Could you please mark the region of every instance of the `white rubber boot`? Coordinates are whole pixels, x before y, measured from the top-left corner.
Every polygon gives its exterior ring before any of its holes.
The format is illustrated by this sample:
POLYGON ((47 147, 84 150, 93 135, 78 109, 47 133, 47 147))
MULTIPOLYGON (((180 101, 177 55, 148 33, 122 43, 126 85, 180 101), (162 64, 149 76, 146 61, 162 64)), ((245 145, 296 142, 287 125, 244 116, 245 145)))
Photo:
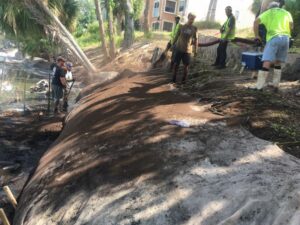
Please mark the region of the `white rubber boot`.
POLYGON ((257 80, 256 89, 259 90, 263 89, 266 85, 267 78, 269 73, 269 71, 264 71, 260 70, 258 74, 257 80))
POLYGON ((274 72, 272 85, 273 87, 278 88, 280 83, 282 74, 282 70, 280 69, 274 69, 274 72))

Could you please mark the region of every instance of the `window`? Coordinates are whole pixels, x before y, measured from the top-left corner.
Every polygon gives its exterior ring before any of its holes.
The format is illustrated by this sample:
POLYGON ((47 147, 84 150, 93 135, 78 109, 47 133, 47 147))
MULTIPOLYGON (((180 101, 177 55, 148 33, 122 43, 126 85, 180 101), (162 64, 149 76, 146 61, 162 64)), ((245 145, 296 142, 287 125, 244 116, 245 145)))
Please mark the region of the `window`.
POLYGON ((152 30, 154 30, 155 31, 160 29, 160 23, 159 22, 156 22, 152 23, 152 30))
POLYGON ((175 15, 176 11, 176 1, 171 0, 167 0, 166 3, 165 8, 165 12, 172 13, 174 13, 175 15))
POLYGON ((163 31, 166 31, 171 32, 173 28, 173 23, 172 22, 168 22, 164 21, 163 24, 163 31))
POLYGON ((159 0, 154 0, 153 16, 154 17, 159 17, 159 4, 160 4, 159 0))
POLYGON ((186 4, 186 0, 180 0, 179 2, 179 6, 178 11, 180 12, 184 12, 185 10, 186 4))
POLYGON ((240 13, 241 12, 237 10, 235 12, 235 16, 237 22, 239 19, 240 13))

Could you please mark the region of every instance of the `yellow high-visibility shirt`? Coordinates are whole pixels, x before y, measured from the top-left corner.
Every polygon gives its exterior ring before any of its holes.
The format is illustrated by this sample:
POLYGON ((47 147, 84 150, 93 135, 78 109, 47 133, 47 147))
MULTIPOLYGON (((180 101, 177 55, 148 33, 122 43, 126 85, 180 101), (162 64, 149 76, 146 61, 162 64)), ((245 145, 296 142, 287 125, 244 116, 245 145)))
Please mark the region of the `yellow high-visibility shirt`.
POLYGON ((267 30, 267 41, 269 41, 273 38, 280 35, 286 35, 290 37, 291 35, 290 23, 294 21, 293 20, 291 14, 287 11, 283 9, 279 8, 272 8, 263 13, 259 16, 260 22, 262 24, 264 24, 267 30))

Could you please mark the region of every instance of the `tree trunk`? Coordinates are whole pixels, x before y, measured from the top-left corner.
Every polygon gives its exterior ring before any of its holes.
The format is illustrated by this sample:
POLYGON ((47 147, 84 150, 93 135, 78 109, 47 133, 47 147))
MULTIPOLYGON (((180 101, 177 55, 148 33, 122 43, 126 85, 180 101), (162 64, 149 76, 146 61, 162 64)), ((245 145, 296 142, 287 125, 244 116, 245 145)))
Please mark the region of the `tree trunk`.
POLYGON ((110 54, 112 58, 115 58, 116 52, 116 48, 114 34, 114 27, 113 14, 111 5, 111 1, 109 0, 104 0, 106 1, 106 5, 108 18, 109 31, 110 45, 110 54))
POLYGON ((149 33, 150 32, 149 23, 149 14, 150 0, 146 0, 146 2, 144 12, 144 31, 145 33, 149 33))
POLYGON ((126 48, 128 48, 133 44, 134 40, 134 20, 133 16, 134 14, 132 5, 131 0, 122 0, 123 2, 124 11, 125 15, 125 29, 123 46, 126 48))
POLYGON ((109 54, 105 37, 106 37, 105 33, 103 20, 101 7, 98 0, 94 0, 95 5, 96 9, 96 14, 99 24, 99 34, 101 39, 102 45, 102 50, 103 48, 105 58, 109 58, 110 57, 109 54))
POLYGON ((31 1, 25 1, 28 9, 33 12, 34 15, 37 16, 36 20, 44 20, 45 14, 50 18, 52 23, 55 28, 51 27, 51 25, 49 24, 41 24, 49 28, 53 31, 57 30, 59 33, 65 36, 67 40, 65 40, 62 36, 58 35, 58 37, 68 48, 72 51, 87 70, 88 73, 95 73, 96 71, 95 67, 94 67, 85 54, 81 49, 76 42, 74 38, 71 34, 55 15, 52 12, 45 3, 44 1, 40 0, 34 0, 34 1, 41 9, 44 13, 38 12, 37 11, 33 6, 31 1))
POLYGON ((217 5, 218 0, 210 0, 210 3, 208 11, 206 20, 209 21, 215 21, 215 16, 217 5))

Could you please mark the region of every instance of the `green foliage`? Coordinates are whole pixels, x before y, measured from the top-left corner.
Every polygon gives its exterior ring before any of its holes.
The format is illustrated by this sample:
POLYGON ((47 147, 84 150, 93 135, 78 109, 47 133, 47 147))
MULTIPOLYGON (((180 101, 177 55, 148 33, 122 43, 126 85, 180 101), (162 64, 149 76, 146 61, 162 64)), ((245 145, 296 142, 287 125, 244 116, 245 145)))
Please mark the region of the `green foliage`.
POLYGON ((76 36, 78 44, 82 47, 84 48, 94 46, 99 46, 101 43, 99 35, 99 25, 97 21, 94 21, 94 22, 88 25, 85 31, 85 32, 78 36, 76 36))
POLYGON ((201 30, 202 29, 220 29, 221 25, 221 24, 217 22, 207 21, 198 21, 193 24, 197 27, 197 28, 201 30))
POLYGON ((298 0, 289 0, 287 1, 286 2, 286 9, 292 14, 294 22, 294 29, 293 36, 298 38, 299 40, 300 38, 300 5, 300 1, 298 0))
POLYGON ((254 0, 252 4, 251 9, 252 13, 256 15, 260 11, 262 0, 254 0))
POLYGON ((139 19, 142 13, 142 11, 144 7, 144 0, 132 0, 134 13, 134 18, 135 20, 139 19))
MULTIPOLYGON (((37 56, 44 55, 47 51, 50 55, 53 49, 55 51, 55 44, 51 42, 48 38, 43 26, 42 26, 35 21, 29 11, 24 4, 24 0, 14 0, 13 2, 10 0, 0 0, 0 31, 4 32, 7 37, 18 42, 24 52, 32 55, 33 56, 37 56)), ((77 14, 78 10, 78 5, 77 0, 48 0, 48 6, 60 20, 68 29, 73 30, 76 25, 77 14)))
POLYGON ((75 36, 78 37, 79 37, 85 33, 88 26, 90 24, 97 20, 96 18, 94 1, 92 0, 78 0, 79 8, 78 17, 78 21, 77 26, 75 32, 75 36))

